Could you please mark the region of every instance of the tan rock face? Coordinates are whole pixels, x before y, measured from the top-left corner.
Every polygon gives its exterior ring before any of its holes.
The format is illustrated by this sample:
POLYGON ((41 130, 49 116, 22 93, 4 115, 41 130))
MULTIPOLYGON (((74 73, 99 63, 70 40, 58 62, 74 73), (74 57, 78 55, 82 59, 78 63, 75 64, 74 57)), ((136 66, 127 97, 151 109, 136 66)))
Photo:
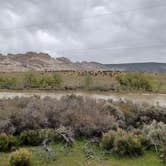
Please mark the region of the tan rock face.
POLYGON ((43 53, 28 52, 24 54, 9 54, 6 56, 0 54, 0 72, 22 72, 31 70, 38 71, 48 71, 67 70, 107 70, 107 68, 103 65, 98 63, 92 62, 88 62, 74 63, 72 62, 68 59, 64 57, 58 58, 56 59, 51 57, 49 54, 43 53))

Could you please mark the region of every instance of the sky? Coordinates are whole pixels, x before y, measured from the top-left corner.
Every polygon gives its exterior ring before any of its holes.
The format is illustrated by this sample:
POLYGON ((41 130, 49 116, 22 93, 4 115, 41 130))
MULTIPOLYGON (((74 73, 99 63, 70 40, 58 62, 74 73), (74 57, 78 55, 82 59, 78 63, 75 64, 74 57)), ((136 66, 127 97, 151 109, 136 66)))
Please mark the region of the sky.
POLYGON ((142 62, 166 62, 166 2, 163 0, 20 0, 0 0, 0 53, 6 54, 11 53, 24 53, 30 51, 50 53, 49 54, 54 57, 59 57, 63 56, 69 58, 74 61, 97 61, 103 63, 119 63, 142 62))

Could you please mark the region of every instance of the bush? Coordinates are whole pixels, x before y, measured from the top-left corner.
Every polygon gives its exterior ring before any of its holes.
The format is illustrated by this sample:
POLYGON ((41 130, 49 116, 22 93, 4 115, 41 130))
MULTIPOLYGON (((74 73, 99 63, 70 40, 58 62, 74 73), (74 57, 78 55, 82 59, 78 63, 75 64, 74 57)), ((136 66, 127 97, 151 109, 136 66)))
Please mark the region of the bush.
POLYGON ((40 145, 42 142, 42 138, 40 136, 39 131, 31 130, 27 130, 29 131, 23 131, 20 135, 20 140, 23 145, 27 145, 36 146, 40 145))
POLYGON ((21 144, 26 145, 36 146, 41 145, 43 141, 47 138, 54 139, 55 135, 56 135, 54 130, 52 129, 44 129, 40 130, 32 130, 24 131, 20 134, 20 138, 21 144))
POLYGON ((104 150, 109 150, 113 149, 114 145, 114 142, 116 138, 117 133, 115 132, 117 131, 111 130, 107 133, 106 133, 103 135, 101 145, 104 150))
POLYGON ((102 148, 108 151, 110 151, 120 155, 122 155, 137 156, 142 154, 143 152, 142 142, 141 137, 133 132, 127 132, 121 129, 116 130, 118 131, 109 131, 108 133, 104 134, 102 140, 101 144, 102 148))
POLYGON ((92 86, 93 82, 93 81, 91 76, 88 72, 85 76, 84 81, 84 87, 87 89, 91 88, 89 87, 92 86))
POLYGON ((31 163, 31 152, 30 152, 27 150, 23 148, 21 149, 20 149, 14 152, 10 155, 9 164, 11 166, 29 166, 33 165, 31 163))
POLYGON ((118 153, 116 154, 124 155, 137 156, 142 154, 143 152, 143 151, 142 147, 141 142, 138 137, 131 134, 127 134, 129 135, 124 135, 117 137, 116 138, 114 144, 114 152, 118 153))
POLYGON ((5 77, 1 77, 0 80, 0 88, 8 89, 13 88, 15 88, 17 83, 17 80, 16 79, 11 77, 12 78, 5 77))
POLYGON ((15 133, 15 128, 14 127, 9 120, 9 119, 5 120, 1 120, 0 123, 0 133, 4 133, 11 134, 15 133))
POLYGON ((23 81, 24 87, 27 88, 37 87, 38 85, 38 80, 36 76, 31 72, 27 72, 24 76, 23 81))
POLYGON ((10 151, 16 147, 18 146, 18 139, 15 137, 11 135, 8 135, 4 133, 1 133, 0 136, 0 151, 2 152, 6 152, 10 151))
POLYGON ((144 121, 142 122, 147 123, 149 122, 150 123, 154 120, 158 121, 156 122, 161 122, 166 123, 166 108, 164 108, 157 106, 156 107, 154 106, 150 107, 146 108, 148 109, 143 108, 145 109, 142 108, 142 109, 138 111, 138 115, 139 117, 143 117, 142 121, 143 119, 144 121))
POLYGON ((91 98, 72 95, 63 97, 59 100, 47 97, 45 98, 40 98, 36 96, 28 98, 3 99, 1 102, 0 111, 3 118, 0 123, 0 132, 4 132, 10 134, 19 135, 22 131, 35 130, 39 130, 47 128, 55 129, 62 126, 71 128, 75 135, 76 136, 86 136, 84 137, 102 136, 103 132, 107 132, 112 129, 121 128, 129 130, 136 128, 142 127, 143 123, 150 124, 154 119, 159 122, 159 121, 166 122, 166 113, 165 108, 155 107, 150 107, 147 105, 142 105, 126 101, 112 102, 105 100, 96 100, 91 98))
MULTIPOLYGON (((151 106, 147 104, 143 104, 135 103, 128 101, 123 102, 118 101, 120 102, 115 103, 121 112, 123 113, 125 121, 121 117, 120 119, 124 121, 126 125, 126 128, 129 129, 134 128, 138 128, 142 127, 144 123, 146 124, 150 124, 153 120, 157 120, 155 121, 160 122, 166 123, 166 108, 158 106, 151 106)), ((120 128, 125 128, 122 126, 120 126, 120 128)))
POLYGON ((40 75, 34 74, 31 72, 29 72, 25 74, 23 79, 23 83, 25 88, 51 88, 60 87, 62 83, 62 79, 61 76, 55 73, 51 75, 40 75))
POLYGON ((54 137, 54 140, 62 143, 62 142, 71 147, 73 144, 75 140, 74 141, 74 136, 75 138, 73 131, 69 128, 61 127, 57 129, 56 132, 56 137, 54 137))
POLYGON ((147 78, 147 76, 142 73, 126 73, 128 74, 118 76, 117 79, 121 86, 126 89, 131 90, 142 90, 151 91, 153 89, 151 84, 149 80, 149 78, 147 78))
POLYGON ((55 138, 56 134, 56 131, 53 129, 42 129, 38 131, 39 134, 41 139, 43 140, 47 138, 55 138))
POLYGON ((53 87, 57 87, 62 86, 60 85, 64 82, 63 81, 60 75, 55 73, 56 74, 53 74, 52 78, 53 76, 52 80, 53 79, 52 85, 53 87))
POLYGON ((166 124, 162 123, 164 122, 158 122, 154 121, 149 125, 144 125, 143 129, 143 133, 146 140, 150 141, 151 145, 155 146, 156 151, 158 151, 158 147, 162 147, 163 151, 163 157, 165 164, 166 162, 166 124))
POLYGON ((165 143, 166 145, 166 124, 165 124, 161 122, 158 122, 154 121, 149 125, 144 125, 143 129, 144 137, 150 141, 154 146, 161 145, 165 143))

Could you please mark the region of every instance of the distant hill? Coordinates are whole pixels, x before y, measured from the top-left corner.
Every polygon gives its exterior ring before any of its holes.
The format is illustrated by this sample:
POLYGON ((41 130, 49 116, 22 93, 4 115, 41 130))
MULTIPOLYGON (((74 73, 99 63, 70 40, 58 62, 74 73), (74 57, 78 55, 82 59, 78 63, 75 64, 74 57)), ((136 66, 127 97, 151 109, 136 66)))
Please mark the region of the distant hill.
POLYGON ((81 71, 85 70, 90 71, 105 70, 109 71, 114 70, 126 71, 155 72, 166 72, 166 63, 139 63, 119 64, 103 64, 95 62, 89 62, 85 61, 81 62, 73 62, 69 59, 64 57, 54 58, 50 56, 51 55, 44 53, 28 52, 24 54, 10 54, 6 55, 0 54, 0 72, 23 72, 32 70, 33 71, 51 71, 70 70, 81 71))
POLYGON ((163 73, 166 72, 166 63, 158 63, 150 62, 148 63, 134 63, 118 64, 106 64, 105 66, 109 68, 109 70, 114 70, 129 71, 147 72, 159 72, 163 73))
POLYGON ((91 71, 100 70, 107 70, 107 67, 104 65, 99 63, 93 62, 77 62, 75 63, 64 57, 56 58, 51 57, 50 55, 45 53, 28 52, 24 54, 12 54, 4 55, 0 54, 0 72, 23 72, 31 70, 34 71, 50 71, 69 70, 93 70, 91 71))

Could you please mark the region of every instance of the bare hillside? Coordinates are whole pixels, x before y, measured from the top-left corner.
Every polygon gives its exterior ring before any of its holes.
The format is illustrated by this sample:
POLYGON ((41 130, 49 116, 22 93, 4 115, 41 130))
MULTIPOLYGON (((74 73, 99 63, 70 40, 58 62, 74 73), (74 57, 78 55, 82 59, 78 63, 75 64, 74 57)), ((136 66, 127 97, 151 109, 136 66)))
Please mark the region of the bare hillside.
POLYGON ((108 68, 103 65, 98 63, 92 62, 75 62, 77 63, 72 62, 68 59, 64 57, 58 58, 53 58, 49 55, 45 53, 38 53, 32 52, 28 52, 24 54, 9 54, 5 56, 1 54, 0 55, 0 72, 22 72, 31 70, 36 71, 49 71, 68 70, 105 70, 108 68))

